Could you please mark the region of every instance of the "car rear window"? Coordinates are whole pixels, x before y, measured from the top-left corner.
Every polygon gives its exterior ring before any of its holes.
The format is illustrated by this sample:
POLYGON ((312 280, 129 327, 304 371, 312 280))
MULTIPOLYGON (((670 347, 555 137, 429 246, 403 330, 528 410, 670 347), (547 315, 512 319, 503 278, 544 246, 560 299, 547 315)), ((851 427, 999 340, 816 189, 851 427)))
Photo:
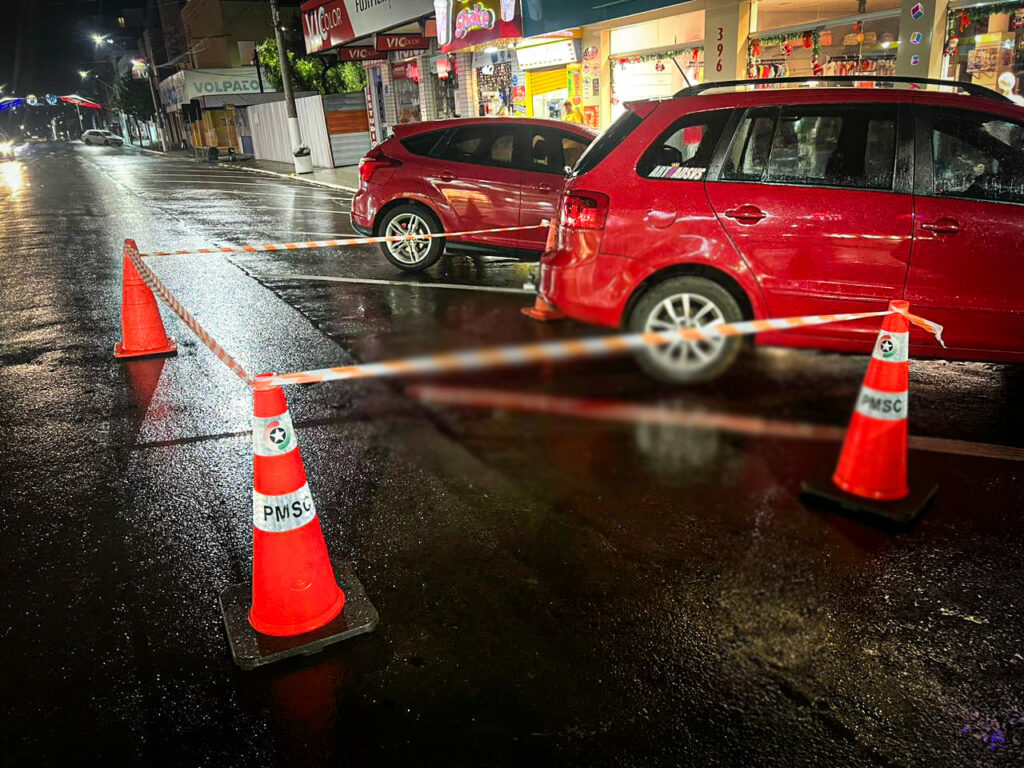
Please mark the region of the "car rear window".
POLYGON ((606 157, 640 125, 643 119, 631 110, 627 110, 583 152, 573 169, 571 175, 575 177, 585 174, 597 167, 606 157))
POLYGON ((415 155, 426 156, 431 156, 444 134, 444 131, 427 131, 429 132, 419 133, 404 139, 400 142, 406 150, 415 155))
POLYGON ((655 140, 641 158, 637 167, 638 174, 647 178, 678 180, 703 180, 713 153, 731 112, 730 110, 717 110, 686 115, 675 122, 655 140))

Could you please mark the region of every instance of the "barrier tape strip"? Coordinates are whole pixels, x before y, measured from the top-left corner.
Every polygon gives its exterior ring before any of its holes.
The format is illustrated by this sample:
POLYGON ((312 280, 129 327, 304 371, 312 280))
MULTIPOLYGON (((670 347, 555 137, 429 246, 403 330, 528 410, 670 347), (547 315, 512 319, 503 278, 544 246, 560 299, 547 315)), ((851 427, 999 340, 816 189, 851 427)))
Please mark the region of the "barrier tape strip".
POLYGON ((126 240, 125 251, 142 279, 153 292, 158 295, 177 317, 233 372, 250 386, 253 379, 239 363, 216 342, 161 281, 143 260, 142 256, 133 242, 126 240))
POLYGON ((451 238, 494 233, 530 230, 549 227, 549 223, 545 221, 540 224, 466 231, 405 235, 362 237, 316 241, 254 245, 227 246, 216 248, 204 248, 192 250, 158 251, 140 254, 144 258, 156 256, 189 255, 205 254, 269 252, 287 250, 296 250, 363 245, 391 242, 399 242, 440 238, 451 238))
POLYGON ((251 385, 259 388, 352 379, 398 377, 425 374, 476 370, 604 356, 638 350, 650 346, 661 346, 681 341, 702 341, 810 326, 903 314, 908 320, 932 333, 941 342, 942 326, 906 312, 886 311, 817 315, 724 323, 700 329, 690 328, 661 332, 649 332, 487 348, 365 364, 310 370, 262 377, 251 385))

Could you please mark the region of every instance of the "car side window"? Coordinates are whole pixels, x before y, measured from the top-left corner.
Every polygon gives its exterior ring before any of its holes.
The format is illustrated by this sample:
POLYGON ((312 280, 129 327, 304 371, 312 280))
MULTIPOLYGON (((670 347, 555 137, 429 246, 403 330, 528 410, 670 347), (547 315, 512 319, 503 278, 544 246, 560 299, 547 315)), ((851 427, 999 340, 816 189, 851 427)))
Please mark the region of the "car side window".
POLYGON ((934 195, 989 201, 1024 204, 1024 124, 991 115, 966 110, 932 109, 931 141, 934 187, 934 195))
POLYGON ((422 156, 431 156, 444 135, 444 131, 429 131, 425 133, 416 134, 401 141, 402 145, 412 154, 422 156))
POLYGON ((760 181, 766 168, 772 145, 775 128, 777 110, 750 110, 746 114, 735 132, 720 178, 729 181, 760 181))
POLYGON ((547 128, 528 126, 527 135, 528 156, 526 160, 526 169, 531 171, 564 175, 566 165, 573 166, 586 148, 589 145, 578 137, 568 133, 547 128))
POLYGON ((461 126, 455 129, 442 155, 444 159, 460 162, 503 167, 511 167, 513 163, 513 155, 515 126, 501 124, 499 125, 473 125, 461 126))
POLYGON ((889 104, 858 104, 854 105, 805 105, 783 108, 775 115, 761 111, 746 115, 739 126, 728 154, 722 177, 726 180, 767 182, 883 190, 892 189, 895 169, 897 120, 896 106, 889 104))
POLYGON ((717 111, 691 114, 676 121, 652 143, 642 156, 637 166, 637 171, 640 176, 647 178, 683 180, 703 180, 716 145, 730 113, 728 109, 717 111))

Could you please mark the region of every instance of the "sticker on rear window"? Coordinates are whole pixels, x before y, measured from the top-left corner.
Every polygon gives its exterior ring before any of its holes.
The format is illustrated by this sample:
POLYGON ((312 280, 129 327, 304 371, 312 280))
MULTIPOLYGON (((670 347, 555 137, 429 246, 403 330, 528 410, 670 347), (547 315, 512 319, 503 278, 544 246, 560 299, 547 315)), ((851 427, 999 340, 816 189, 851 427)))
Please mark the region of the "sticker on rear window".
POLYGON ((684 180, 698 180, 702 179, 706 172, 706 167, 681 167, 673 165, 660 165, 654 167, 648 175, 649 178, 662 178, 684 180))

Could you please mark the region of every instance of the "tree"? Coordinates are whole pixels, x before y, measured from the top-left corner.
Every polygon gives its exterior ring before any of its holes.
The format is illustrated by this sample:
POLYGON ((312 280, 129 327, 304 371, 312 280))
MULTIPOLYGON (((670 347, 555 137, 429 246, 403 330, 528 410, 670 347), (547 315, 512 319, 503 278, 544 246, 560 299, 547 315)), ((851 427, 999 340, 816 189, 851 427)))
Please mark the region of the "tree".
MULTIPOLYGON (((291 66, 293 89, 297 91, 316 91, 323 95, 335 93, 344 93, 363 90, 367 82, 366 74, 361 64, 354 62, 340 62, 329 66, 323 56, 307 56, 300 50, 296 52, 293 35, 286 38, 288 59, 291 66)), ((280 60, 275 40, 271 37, 256 48, 264 79, 276 90, 282 90, 282 82, 280 60)))
POLYGON ((116 81, 116 87, 114 91, 114 100, 112 105, 115 110, 136 121, 151 119, 154 115, 152 96, 148 82, 144 79, 135 78, 129 70, 116 81))

